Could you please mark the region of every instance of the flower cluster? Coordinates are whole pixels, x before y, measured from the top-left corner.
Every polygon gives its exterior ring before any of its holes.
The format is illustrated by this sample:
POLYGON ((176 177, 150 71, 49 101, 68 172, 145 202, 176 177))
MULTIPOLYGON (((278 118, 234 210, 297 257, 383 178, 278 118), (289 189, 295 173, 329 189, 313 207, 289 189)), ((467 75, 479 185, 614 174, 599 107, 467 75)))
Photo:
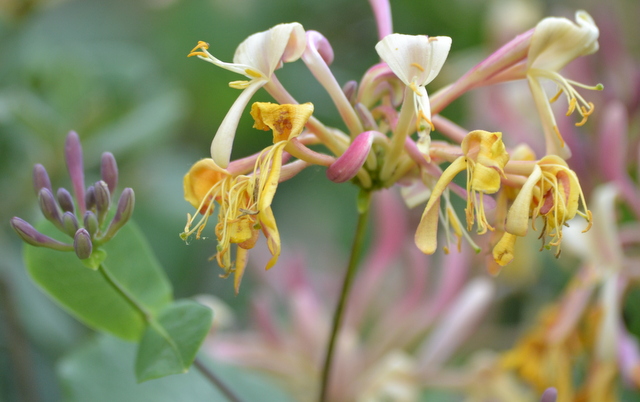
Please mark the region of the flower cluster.
MULTIPOLYGON (((43 216, 61 232, 71 238, 71 242, 60 241, 41 233, 27 222, 17 217, 11 219, 11 226, 25 242, 34 246, 43 247, 61 251, 75 251, 77 257, 93 268, 100 262, 92 260, 96 248, 110 240, 125 225, 132 215, 135 202, 133 189, 125 188, 121 193, 115 214, 108 220, 108 216, 118 179, 118 170, 114 156, 108 152, 103 153, 101 160, 101 180, 85 189, 82 150, 78 135, 72 131, 67 137, 65 144, 65 158, 71 179, 75 198, 64 188, 59 188, 54 196, 53 189, 46 169, 40 164, 35 165, 33 174, 34 186, 43 216)), ((102 257, 98 254, 97 261, 102 257)))
POLYGON ((380 21, 380 40, 374 48, 383 61, 367 70, 359 83, 351 81, 341 86, 331 72, 333 51, 327 39, 316 31, 305 31, 299 23, 282 24, 250 36, 237 49, 232 63, 222 62, 211 54, 207 43, 199 42, 189 55, 245 76, 249 81, 231 81, 230 86, 243 91, 226 115, 211 144, 211 159, 198 162, 185 177, 185 197, 203 216, 194 226, 195 218, 190 215, 183 237, 195 233, 198 238, 215 204, 220 206, 215 232, 218 240, 217 260, 227 273, 236 272, 236 292, 247 260, 246 250, 255 246, 258 227, 265 233, 273 257, 266 267, 272 267, 280 251, 278 233, 270 206, 277 182, 287 179, 310 164, 327 166, 327 178, 337 182, 351 181, 367 193, 396 185, 423 188, 407 197, 408 204, 420 199, 428 201, 415 235, 417 248, 430 255, 436 250, 439 219, 445 221, 447 250, 452 233, 459 249, 463 237, 479 252, 468 232, 476 222, 479 235, 492 230, 494 265, 504 266, 513 259, 515 238, 526 234, 529 223, 535 228, 536 219, 541 216, 543 245, 556 248, 556 257, 560 254, 563 226, 577 214, 591 221, 577 176, 565 161, 570 152, 559 131, 549 105, 564 93, 568 102, 568 115, 576 110, 582 117, 581 126, 593 112, 594 105, 583 98, 575 88, 595 89, 564 78, 557 72, 573 59, 597 51, 599 30, 585 11, 576 13, 576 24, 564 18, 545 18, 533 29, 517 37, 453 83, 430 96, 426 88, 437 76, 445 64, 452 42, 450 37, 391 34, 390 16, 385 16, 384 7, 374 7, 380 21), (437 114, 451 102, 471 89, 513 80, 527 80, 541 118, 548 153, 538 160, 521 145, 511 150, 502 142, 510 133, 466 130, 437 114), (312 106, 307 106, 308 114, 296 121, 295 134, 277 135, 283 128, 292 129, 294 110, 299 104, 277 79, 276 72, 284 63, 302 60, 333 100, 346 130, 327 126, 311 115, 312 106), (280 105, 273 105, 279 116, 269 124, 262 116, 269 113, 258 103, 251 111, 258 129, 274 129, 274 145, 261 153, 238 161, 230 162, 231 149, 240 117, 253 94, 262 86, 280 105), (450 201, 449 188, 466 198, 466 231, 450 201), (548 79, 558 86, 559 92, 549 100, 540 83, 548 79), (454 176, 466 170, 466 191, 453 183, 454 176), (454 143, 430 139, 433 131, 438 131, 454 143), (307 146, 323 144, 331 154, 318 153, 307 146), (229 244, 238 245, 234 264, 229 252, 229 244), (439 165, 450 163, 443 171, 439 165), (496 213, 488 213, 496 205, 496 213))

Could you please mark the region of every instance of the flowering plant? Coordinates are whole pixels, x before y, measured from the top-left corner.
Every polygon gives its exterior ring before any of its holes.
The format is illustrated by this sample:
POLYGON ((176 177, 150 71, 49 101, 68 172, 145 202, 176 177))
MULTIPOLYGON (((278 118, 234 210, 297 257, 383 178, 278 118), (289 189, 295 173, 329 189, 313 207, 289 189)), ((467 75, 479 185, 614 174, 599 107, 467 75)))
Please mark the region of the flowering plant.
MULTIPOLYGON (((137 344, 133 366, 137 382, 171 378, 194 367, 217 389, 213 395, 235 401, 260 398, 331 401, 414 401, 459 394, 469 401, 615 401, 619 390, 640 387, 637 339, 622 317, 625 298, 639 274, 630 248, 637 243, 637 185, 626 169, 624 149, 615 148, 621 162, 598 156, 605 179, 595 185, 573 160, 582 158, 587 140, 577 141, 574 130, 586 130, 601 107, 608 127, 624 131, 627 108, 611 100, 591 100, 604 85, 585 85, 559 72, 599 50, 600 29, 587 11, 577 11, 574 19, 545 17, 453 80, 455 37, 393 34, 390 6, 387 0, 370 0, 378 30, 378 43, 370 49, 381 59, 356 80, 341 83, 333 72, 334 51, 327 37, 296 22, 279 24, 247 37, 237 48, 230 63, 217 56, 218 41, 200 42, 187 54, 246 78, 228 83, 231 90, 241 90, 215 131, 209 151, 187 169, 182 182, 187 220, 180 237, 189 247, 206 245, 222 279, 233 276, 232 292, 251 307, 254 329, 236 328, 229 303, 211 295, 174 300, 172 285, 142 233, 131 220, 135 202, 132 188, 123 189, 114 208, 120 173, 112 153, 103 153, 99 180, 86 188, 80 137, 72 131, 66 139, 64 153, 74 194, 62 188, 55 192, 45 166, 36 164, 32 177, 44 221, 33 225, 16 216, 9 222, 25 243, 25 263, 30 276, 50 298, 91 329, 137 344), (314 273, 304 256, 289 249, 277 192, 313 168, 324 170, 327 181, 358 189, 349 210, 358 220, 341 282, 332 273, 314 273), (503 336, 494 306, 508 304, 509 281, 524 280, 527 264, 541 266, 559 258, 564 248, 576 253, 584 263, 546 306, 532 306, 537 317, 522 336, 503 336), (497 121, 456 122, 444 116, 455 101, 508 87, 529 97, 538 118, 530 136, 500 126, 519 111, 515 105, 496 106, 497 121), (300 93, 284 78, 294 63, 303 64, 332 101, 328 109, 312 90, 300 93), (238 158, 238 140, 271 132, 267 146, 238 158), (266 373, 265 382, 243 387, 251 369, 266 373), (529 236, 533 231, 548 253, 532 254, 529 236), (567 117, 557 117, 551 104, 565 98, 567 117), (472 335, 486 331, 503 343, 481 341, 472 335), (630 217, 618 218, 616 199, 624 201, 630 217), (227 374, 221 362, 244 367, 237 375, 227 374), (242 118, 250 116, 255 130, 243 133, 242 118), (372 244, 367 247, 368 219, 374 217, 372 244), (273 102, 252 101, 264 89, 273 102), (406 210, 420 206, 421 214, 415 220, 406 210), (575 129, 567 123, 574 112, 579 115, 575 129), (333 111, 338 124, 326 123, 333 111)), ((69 387, 82 396, 79 377, 70 375, 69 387)), ((481 112, 495 105, 473 104, 481 112)), ((197 390, 183 385, 186 398, 197 390)))

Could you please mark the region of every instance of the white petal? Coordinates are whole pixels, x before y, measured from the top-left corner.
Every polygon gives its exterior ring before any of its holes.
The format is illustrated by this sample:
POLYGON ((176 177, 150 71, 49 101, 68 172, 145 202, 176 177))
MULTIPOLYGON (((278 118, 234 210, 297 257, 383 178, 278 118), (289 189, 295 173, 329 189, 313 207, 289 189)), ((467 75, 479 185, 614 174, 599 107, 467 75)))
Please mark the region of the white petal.
POLYGON ((406 86, 413 82, 420 87, 432 81, 439 73, 448 55, 451 44, 451 38, 443 36, 434 37, 393 34, 387 36, 376 45, 376 50, 381 58, 388 64, 391 69, 406 86))
POLYGON ((598 41, 599 31, 590 15, 584 11, 577 11, 575 24, 565 18, 552 17, 543 19, 536 27, 531 40, 531 44, 528 54, 528 67, 533 68, 538 68, 553 71, 558 71, 571 61, 580 56, 591 54, 598 50, 598 41))
POLYGON ((229 165, 231 152, 234 138, 239 121, 244 110, 251 98, 260 87, 264 86, 268 82, 265 80, 256 80, 250 84, 247 88, 245 88, 229 110, 218 129, 211 145, 211 155, 216 164, 225 169, 229 165))
POLYGON ((306 46, 305 32, 301 24, 297 23, 290 23, 286 24, 279 24, 268 30, 251 35, 238 46, 233 59, 235 63, 249 66, 266 77, 269 78, 281 62, 291 62, 297 60, 302 54, 306 46))

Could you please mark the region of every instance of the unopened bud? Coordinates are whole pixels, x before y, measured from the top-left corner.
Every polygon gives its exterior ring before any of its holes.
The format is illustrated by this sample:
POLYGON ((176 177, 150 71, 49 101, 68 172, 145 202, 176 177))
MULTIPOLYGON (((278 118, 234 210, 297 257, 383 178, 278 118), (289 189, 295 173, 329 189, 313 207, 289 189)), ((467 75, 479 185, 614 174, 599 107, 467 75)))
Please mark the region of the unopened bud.
POLYGON ((117 163, 114 156, 110 152, 106 152, 102 154, 101 161, 101 177, 104 182, 107 183, 109 191, 112 195, 114 192, 117 184, 118 178, 118 170, 117 163))
POLYGON ((73 199, 70 193, 64 188, 59 188, 57 192, 57 199, 60 206, 63 211, 68 212, 75 213, 75 209, 73 199))
POLYGON ((74 249, 72 245, 63 243, 39 232, 27 222, 17 217, 13 217, 10 222, 12 227, 21 238, 21 239, 27 243, 37 247, 45 247, 56 250, 63 251, 70 251, 74 249))
POLYGON ((545 390, 542 395, 541 398, 540 402, 556 402, 558 392, 557 392, 556 388, 552 387, 550 387, 545 390))
POLYGON ((342 88, 343 92, 344 93, 346 97, 352 105, 355 104, 356 99, 357 95, 357 82, 353 80, 351 80, 346 82, 342 88))
POLYGON ((326 174, 329 179, 337 183, 341 183, 349 180, 356 176, 356 175, 365 162, 373 143, 374 131, 367 131, 358 135, 344 153, 332 164, 327 169, 326 174))
POLYGON ((77 230, 74 237, 74 243, 73 247, 75 251, 78 258, 83 259, 89 258, 92 252, 92 244, 91 237, 87 230, 83 228, 77 230))
POLYGON ((99 226, 98 220, 95 214, 91 211, 86 211, 83 220, 84 226, 92 237, 97 233, 99 226))
POLYGON ((49 189, 45 188, 41 188, 38 195, 40 208, 45 218, 51 222, 59 229, 64 232, 64 228, 62 224, 62 220, 58 206, 54 197, 52 193, 49 189))
POLYGON ((355 106, 355 110, 363 125, 366 130, 378 130, 378 126, 375 119, 367 107, 361 103, 357 103, 355 106))
POLYGON ((65 142, 65 158, 71 180, 80 211, 82 215, 85 211, 84 179, 83 160, 82 149, 78 134, 73 131, 70 131, 65 142))
POLYGON ((62 224, 65 233, 72 237, 74 236, 79 227, 77 218, 73 213, 69 212, 64 212, 62 216, 62 224))
POLYGON ((40 189, 45 188, 52 192, 52 188, 51 184, 50 179, 46 170, 43 165, 39 164, 35 164, 33 171, 33 178, 36 195, 39 194, 40 189))
POLYGON ((111 196, 109 191, 108 184, 101 180, 94 184, 95 203, 98 220, 100 224, 103 222, 104 218, 110 207, 111 196))
POLYGON ((96 204, 95 190, 94 186, 89 186, 87 189, 85 196, 85 201, 86 209, 89 210, 95 210, 96 204))
POLYGON ((125 225, 132 215, 135 203, 135 198, 133 190, 130 188, 125 188, 122 193, 119 199, 116 213, 107 230, 104 237, 100 240, 103 242, 107 241, 113 237, 121 227, 125 225))

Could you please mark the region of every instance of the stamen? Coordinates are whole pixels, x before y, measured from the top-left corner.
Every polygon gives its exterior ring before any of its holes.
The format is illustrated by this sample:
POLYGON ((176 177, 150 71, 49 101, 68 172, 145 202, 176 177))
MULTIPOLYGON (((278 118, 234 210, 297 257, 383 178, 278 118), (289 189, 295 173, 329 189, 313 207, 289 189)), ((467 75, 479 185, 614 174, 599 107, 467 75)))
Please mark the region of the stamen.
POLYGON ((569 101, 569 106, 566 116, 570 116, 575 110, 577 102, 577 100, 575 97, 571 97, 569 101))
POLYGON ((209 48, 209 44, 203 41, 199 41, 197 46, 193 48, 187 57, 198 55, 206 57, 208 57, 208 55, 204 52, 194 52, 199 49, 206 50, 209 48))
POLYGON ((564 92, 562 88, 560 88, 556 94, 549 100, 549 103, 553 103, 559 99, 560 95, 564 92))
POLYGON ((261 73, 255 70, 248 68, 246 70, 245 68, 245 73, 250 76, 256 78, 260 78, 265 77, 261 73))
POLYGON ((414 62, 415 63, 411 63, 410 66, 412 66, 418 69, 422 72, 426 71, 425 70, 425 68, 419 64, 414 62))
POLYGON ((421 96, 421 95, 418 90, 418 88, 415 83, 416 82, 411 82, 411 85, 410 83, 409 88, 413 90, 416 95, 421 96))
POLYGON ((558 125, 554 125, 553 127, 556 134, 559 140, 562 147, 566 146, 563 138, 557 126, 558 125))
POLYGON ((229 87, 236 89, 245 89, 252 83, 249 81, 233 81, 229 83, 229 87))
MULTIPOLYGON (((435 131, 435 127, 429 118, 424 114, 423 110, 419 110, 419 115, 418 113, 419 120, 423 120, 427 122, 429 125, 431 129, 431 131, 435 131)), ((417 130, 420 131, 422 130, 417 130)))

